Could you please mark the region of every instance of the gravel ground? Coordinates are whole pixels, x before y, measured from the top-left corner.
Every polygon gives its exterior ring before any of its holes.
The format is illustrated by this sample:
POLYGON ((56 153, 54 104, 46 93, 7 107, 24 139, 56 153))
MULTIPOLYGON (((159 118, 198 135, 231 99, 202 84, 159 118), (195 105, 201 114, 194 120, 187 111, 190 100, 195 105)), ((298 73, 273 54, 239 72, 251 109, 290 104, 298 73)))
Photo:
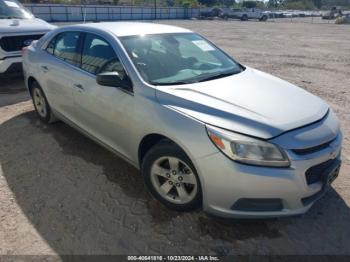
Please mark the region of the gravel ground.
POLYGON ((199 32, 220 46, 242 63, 278 76, 302 87, 326 100, 335 111, 341 122, 344 135, 343 154, 343 164, 340 175, 324 198, 315 204, 307 214, 298 217, 263 220, 227 220, 208 216, 202 212, 180 213, 167 210, 150 197, 143 186, 141 177, 135 169, 63 123, 48 126, 40 122, 35 115, 27 94, 16 89, 22 87, 21 80, 1 81, 0 96, 0 254, 156 254, 160 253, 185 254, 193 253, 228 254, 350 254, 350 139, 350 26, 329 24, 236 22, 210 21, 162 21, 162 23, 179 25, 199 32), (9 92, 10 87, 17 90, 9 92))

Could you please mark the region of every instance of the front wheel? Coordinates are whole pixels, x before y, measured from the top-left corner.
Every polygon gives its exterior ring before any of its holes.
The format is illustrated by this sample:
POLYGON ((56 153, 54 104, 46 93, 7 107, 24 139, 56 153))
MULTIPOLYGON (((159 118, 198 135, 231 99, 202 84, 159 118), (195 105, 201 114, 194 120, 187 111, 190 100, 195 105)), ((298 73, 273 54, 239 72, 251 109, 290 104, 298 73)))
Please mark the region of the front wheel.
POLYGON ((195 169, 191 161, 181 148, 172 143, 167 141, 163 141, 149 150, 144 159, 142 166, 142 171, 146 185, 152 195, 167 207, 179 211, 190 211, 198 208, 201 206, 202 196, 200 183, 195 169))

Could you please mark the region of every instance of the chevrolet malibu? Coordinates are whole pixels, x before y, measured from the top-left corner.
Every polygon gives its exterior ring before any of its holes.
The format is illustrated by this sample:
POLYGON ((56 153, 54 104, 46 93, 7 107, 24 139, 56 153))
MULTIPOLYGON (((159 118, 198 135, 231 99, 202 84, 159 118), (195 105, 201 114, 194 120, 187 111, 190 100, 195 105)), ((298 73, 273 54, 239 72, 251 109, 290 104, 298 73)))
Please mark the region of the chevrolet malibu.
POLYGON ((166 206, 179 211, 188 211, 199 208, 212 214, 227 217, 270 217, 301 214, 305 212, 326 192, 329 185, 338 175, 341 162, 341 148, 342 136, 337 118, 327 104, 319 98, 283 80, 240 64, 205 38, 189 30, 178 27, 148 23, 117 22, 113 23, 97 23, 62 27, 52 31, 23 51, 25 83, 31 95, 38 117, 46 123, 62 120, 140 169, 147 187, 153 196, 166 206))

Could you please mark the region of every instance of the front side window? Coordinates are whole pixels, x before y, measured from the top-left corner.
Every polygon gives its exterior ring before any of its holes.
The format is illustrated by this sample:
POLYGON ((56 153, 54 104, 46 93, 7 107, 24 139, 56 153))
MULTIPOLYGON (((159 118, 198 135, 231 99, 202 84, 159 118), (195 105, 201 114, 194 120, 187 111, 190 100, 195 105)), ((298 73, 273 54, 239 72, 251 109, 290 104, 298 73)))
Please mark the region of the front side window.
POLYGON ((79 32, 64 32, 55 37, 49 44, 47 47, 47 52, 51 53, 58 58, 63 60, 71 64, 76 66, 80 64, 80 55, 78 50, 78 46, 80 34, 79 32))
POLYGON ((111 46, 107 41, 102 38, 98 36, 93 34, 87 33, 85 39, 82 53, 81 66, 82 69, 92 74, 96 75, 100 73, 109 72, 118 72, 123 79, 124 73, 124 69, 115 52, 111 46))
POLYGON ((244 68, 235 62, 223 52, 207 41, 198 35, 193 33, 177 33, 175 34, 160 34, 140 36, 141 35, 121 37, 121 40, 131 59, 145 81, 151 84, 158 85, 164 85, 185 84, 210 80, 234 74, 241 72, 244 68))

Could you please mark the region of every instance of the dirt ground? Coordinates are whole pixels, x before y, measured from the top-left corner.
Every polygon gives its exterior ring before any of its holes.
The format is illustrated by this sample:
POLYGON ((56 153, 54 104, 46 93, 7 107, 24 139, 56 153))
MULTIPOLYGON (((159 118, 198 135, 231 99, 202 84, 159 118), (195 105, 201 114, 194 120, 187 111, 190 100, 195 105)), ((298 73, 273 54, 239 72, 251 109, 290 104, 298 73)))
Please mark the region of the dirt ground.
POLYGON ((326 100, 339 117, 344 135, 343 152, 343 165, 338 179, 334 182, 333 187, 307 214, 298 217, 262 220, 227 220, 211 217, 202 212, 178 213, 167 210, 150 197, 144 188, 140 174, 132 167, 63 123, 48 126, 40 122, 35 115, 27 93, 12 89, 23 87, 21 80, 0 81, 0 189, 0 254, 157 254, 161 253, 174 254, 206 253, 223 255, 228 254, 350 254, 350 89, 350 27, 345 25, 294 23, 271 23, 228 21, 161 21, 167 24, 174 24, 195 30, 214 42, 242 63, 278 76, 302 87, 326 100))

